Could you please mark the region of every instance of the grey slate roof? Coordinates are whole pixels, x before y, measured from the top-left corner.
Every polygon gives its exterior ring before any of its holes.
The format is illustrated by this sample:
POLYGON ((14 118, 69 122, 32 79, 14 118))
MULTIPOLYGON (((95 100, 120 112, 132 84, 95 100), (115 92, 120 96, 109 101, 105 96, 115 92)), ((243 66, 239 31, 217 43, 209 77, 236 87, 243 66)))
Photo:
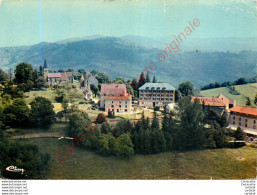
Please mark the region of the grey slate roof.
POLYGON ((175 90, 175 88, 171 85, 167 83, 145 83, 144 85, 139 88, 139 90, 146 90, 147 87, 149 87, 148 91, 149 90, 157 90, 158 86, 159 87, 161 88, 159 89, 158 90, 162 90, 163 87, 167 88, 164 90, 175 90))

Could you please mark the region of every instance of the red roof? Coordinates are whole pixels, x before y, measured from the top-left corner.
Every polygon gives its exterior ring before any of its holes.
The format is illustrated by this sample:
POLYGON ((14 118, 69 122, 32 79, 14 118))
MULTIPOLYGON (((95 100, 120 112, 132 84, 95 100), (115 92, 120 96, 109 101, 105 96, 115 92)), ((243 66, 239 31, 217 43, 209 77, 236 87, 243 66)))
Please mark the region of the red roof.
POLYGON ((60 73, 49 73, 47 74, 48 78, 60 78, 61 77, 60 73))
POLYGON ((125 84, 102 84, 101 87, 101 93, 100 93, 101 95, 112 96, 127 96, 130 94, 127 94, 126 89, 126 88, 125 84))
POLYGON ((201 97, 192 97, 191 100, 192 103, 193 101, 194 103, 195 99, 199 99, 201 105, 202 104, 204 103, 204 105, 209 106, 221 107, 225 107, 225 105, 221 99, 217 98, 201 97))
POLYGON ((104 99, 107 100, 130 100, 131 99, 131 95, 127 96, 105 96, 104 99))
POLYGON ((226 97, 224 95, 220 94, 220 95, 216 97, 222 100, 222 102, 226 105, 224 106, 228 106, 230 104, 230 100, 226 97))
POLYGON ((49 78, 60 78, 61 81, 66 81, 70 78, 72 77, 72 72, 63 72, 59 73, 48 73, 47 76, 49 78))
POLYGON ((257 109, 248 107, 236 106, 232 108, 231 107, 230 111, 233 112, 244 114, 253 115, 253 116, 257 116, 257 109))

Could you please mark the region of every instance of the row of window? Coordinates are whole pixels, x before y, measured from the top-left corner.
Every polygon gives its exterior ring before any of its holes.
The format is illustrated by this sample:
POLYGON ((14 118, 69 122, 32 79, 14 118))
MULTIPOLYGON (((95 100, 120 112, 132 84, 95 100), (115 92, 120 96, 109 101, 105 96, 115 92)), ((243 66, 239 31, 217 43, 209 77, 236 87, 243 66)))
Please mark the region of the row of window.
POLYGON ((143 91, 145 90, 140 90, 139 93, 163 93, 161 94, 165 93, 163 94, 167 93, 165 94, 170 93, 170 94, 174 92, 172 91, 162 91, 156 90, 157 91, 147 90, 143 91))
MULTIPOLYGON (((256 120, 253 120, 253 123, 256 124, 256 120)), ((248 119, 245 119, 246 124, 248 121, 248 119)), ((233 116, 233 120, 235 120, 235 116, 233 116)), ((239 117, 239 121, 241 121, 241 117, 239 117)))
MULTIPOLYGON (((246 129, 248 126, 248 124, 246 122, 245 125, 246 129)), ((242 126, 241 123, 240 121, 238 125, 241 127, 242 126)), ((253 125, 253 129, 256 129, 256 125, 253 125)), ((233 121, 233 125, 235 125, 235 121, 233 121)))
POLYGON ((151 95, 153 94, 149 94, 143 95, 145 94, 140 94, 140 97, 173 97, 173 94, 169 95, 162 95, 158 94, 158 95, 155 94, 151 95))
MULTIPOLYGON (((118 109, 115 111, 119 112, 121 110, 118 109)), ((124 112, 128 112, 126 108, 124 111, 124 112)), ((113 112, 116 110, 112 109, 113 112)), ((109 109, 108 109, 109 111, 111 110, 109 109)))
POLYGON ((173 102, 173 98, 140 98, 140 100, 150 100, 155 101, 153 100, 157 101, 155 100, 166 101, 173 102))

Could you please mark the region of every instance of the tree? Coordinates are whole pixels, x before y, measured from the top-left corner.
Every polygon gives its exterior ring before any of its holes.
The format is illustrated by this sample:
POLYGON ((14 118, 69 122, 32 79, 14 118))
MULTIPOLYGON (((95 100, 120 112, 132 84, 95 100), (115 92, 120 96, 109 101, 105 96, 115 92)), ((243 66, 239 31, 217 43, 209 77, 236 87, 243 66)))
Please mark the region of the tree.
POLYGON ((35 88, 36 88, 40 90, 44 87, 46 86, 46 82, 43 76, 39 76, 35 82, 35 88))
POLYGON ((189 81, 185 81, 181 83, 180 82, 178 89, 180 92, 182 96, 191 96, 193 95, 194 87, 193 89, 193 84, 189 81))
POLYGON ((36 87, 36 83, 38 79, 38 73, 37 69, 34 69, 32 73, 32 81, 34 85, 35 89, 36 87))
POLYGON ((6 82, 8 78, 8 76, 1 68, 0 70, 0 84, 6 82))
POLYGON ((138 81, 138 88, 139 88, 145 84, 146 82, 146 80, 143 72, 142 72, 138 81))
POLYGON ((106 117, 103 113, 99 113, 96 118, 95 121, 95 123, 102 124, 102 123, 106 123, 107 122, 106 117))
POLYGON ((115 146, 116 138, 110 133, 108 134, 104 134, 100 135, 99 142, 99 150, 101 154, 115 154, 115 146))
POLYGON ((144 132, 143 143, 144 153, 147 154, 151 154, 152 152, 152 148, 151 144, 152 134, 150 130, 151 129, 146 129, 144 132))
POLYGON ((249 97, 246 97, 246 100, 245 105, 247 106, 251 106, 251 101, 249 97))
POLYGON ((6 107, 5 108, 3 112, 5 116, 5 118, 4 120, 6 125, 18 127, 26 126, 29 112, 29 109, 26 104, 24 100, 22 99, 15 99, 12 104, 6 107))
POLYGON ((1 173, 6 177, 12 179, 26 178, 27 179, 43 179, 42 177, 42 173, 46 167, 47 164, 50 158, 50 156, 48 153, 44 154, 40 153, 39 148, 35 145, 34 145, 27 143, 13 142, 5 141, 5 143, 0 143, 0 151, 1 173), (15 175, 16 177, 13 175, 7 174, 10 172, 6 172, 5 168, 14 164, 19 168, 23 168, 25 171, 23 175, 15 175))
POLYGON ((67 71, 67 72, 71 72, 74 73, 74 69, 69 68, 67 71))
POLYGON ((257 92, 254 100, 254 103, 257 107, 257 92))
POLYGON ((202 147, 205 141, 203 131, 204 133, 204 114, 202 110, 202 106, 196 102, 192 103, 191 102, 190 97, 187 96, 182 98, 178 101, 177 116, 180 122, 179 127, 179 131, 176 137, 173 137, 173 141, 177 142, 177 147, 182 150, 185 150, 198 149, 202 147))
POLYGON ((151 82, 150 79, 149 73, 147 71, 146 78, 146 83, 150 83, 151 82))
POLYGON ((111 130, 111 129, 109 124, 107 123, 103 123, 101 127, 101 133, 103 134, 107 134, 112 131, 111 130))
POLYGON ((247 83, 245 78, 243 77, 241 78, 240 78, 236 81, 235 82, 236 85, 240 85, 245 84, 247 83))
POLYGON ((226 112, 223 112, 220 118, 219 119, 219 124, 221 128, 228 126, 227 116, 226 112))
POLYGON ((138 83, 136 79, 134 77, 133 80, 131 82, 131 84, 130 84, 133 89, 136 90, 138 89, 138 83))
POLYGON ((167 131, 168 129, 168 121, 166 113, 165 115, 164 113, 164 117, 162 121, 162 129, 163 131, 167 131))
POLYGON ((33 69, 32 65, 24 62, 23 63, 19 63, 16 67, 14 73, 15 71, 15 77, 14 82, 17 84, 21 84, 29 82, 27 81, 32 81, 33 79, 33 69))
POLYGON ((157 81, 155 75, 154 76, 152 82, 153 83, 157 83, 157 81))
POLYGON ((55 100, 60 103, 64 101, 63 100, 66 96, 64 91, 63 90, 59 90, 57 89, 55 93, 58 95, 55 96, 55 100))
POLYGON ((118 77, 114 79, 113 82, 114 83, 121 84, 125 84, 126 83, 124 79, 125 78, 118 77))
POLYGON ((30 103, 31 107, 29 114, 29 119, 32 125, 39 127, 49 127, 53 122, 55 118, 55 113, 53 110, 53 106, 51 103, 51 101, 43 97, 37 97, 30 103))
POLYGON ((85 75, 86 73, 87 72, 83 69, 79 69, 78 72, 80 75, 85 75))
POLYGON ((58 117, 60 122, 61 120, 65 115, 63 110, 61 111, 59 111, 56 115, 57 119, 58 117))
POLYGON ((127 133, 131 132, 132 128, 132 125, 129 120, 123 119, 119 121, 118 122, 114 128, 113 130, 113 134, 115 137, 119 137, 121 135, 125 133, 127 133))
POLYGON ((120 135, 117 139, 115 143, 114 150, 116 155, 119 156, 124 157, 128 157, 128 158, 132 156, 133 156, 134 152, 133 146, 134 148, 134 146, 129 135, 127 134, 124 134, 120 135))
POLYGON ((69 106, 68 102, 68 98, 63 98, 63 100, 61 104, 64 112, 65 121, 67 121, 68 108, 69 106))
POLYGON ((155 111, 154 114, 151 126, 152 129, 159 129, 159 122, 157 117, 157 113, 155 111))
POLYGON ((181 94, 179 90, 175 89, 175 93, 174 91, 175 95, 175 102, 176 102, 181 98, 181 94))
POLYGON ((95 98, 96 96, 99 91, 97 87, 95 85, 91 84, 90 87, 91 91, 95 94, 95 98))
POLYGON ((153 131, 152 142, 152 149, 153 153, 157 153, 164 152, 166 149, 166 143, 163 132, 162 131, 158 129, 154 129, 153 131))
POLYGON ((235 140, 240 141, 244 141, 245 139, 245 134, 241 128, 242 127, 238 127, 234 134, 235 140))
POLYGON ((126 88, 128 92, 132 97, 133 99, 134 97, 134 89, 130 86, 132 85, 126 84, 126 88))

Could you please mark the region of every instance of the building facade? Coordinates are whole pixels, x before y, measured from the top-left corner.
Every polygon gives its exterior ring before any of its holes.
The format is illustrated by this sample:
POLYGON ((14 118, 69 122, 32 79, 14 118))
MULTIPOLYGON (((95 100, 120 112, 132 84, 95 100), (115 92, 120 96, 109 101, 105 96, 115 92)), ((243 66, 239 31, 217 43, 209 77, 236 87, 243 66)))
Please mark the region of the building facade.
POLYGON ((247 133, 257 135, 257 110, 256 108, 244 107, 240 106, 236 106, 230 109, 229 122, 229 126, 233 129, 237 129, 235 128, 240 127, 247 133))
POLYGON ((51 73, 47 72, 45 78, 46 78, 46 82, 50 83, 51 84, 59 83, 64 82, 73 82, 73 77, 72 72, 67 72, 51 73))
POLYGON ((90 88, 90 86, 91 84, 97 86, 98 86, 98 81, 94 76, 90 76, 84 80, 84 88, 90 88))
POLYGON ((100 108, 102 108, 107 112, 111 111, 119 113, 127 113, 131 112, 132 108, 132 96, 127 92, 126 85, 124 84, 103 84, 101 85, 100 100, 100 108))
POLYGON ((203 105, 207 108, 215 112, 219 115, 221 115, 225 110, 225 112, 229 112, 229 108, 235 106, 235 101, 233 100, 228 99, 228 98, 221 94, 219 96, 215 97, 198 97, 194 96, 191 98, 191 102, 198 101, 199 101, 199 103, 203 105))
POLYGON ((166 104, 167 105, 175 102, 175 88, 169 84, 167 83, 147 83, 145 84, 139 88, 139 106, 151 108, 157 107, 162 108, 164 108, 166 104))

